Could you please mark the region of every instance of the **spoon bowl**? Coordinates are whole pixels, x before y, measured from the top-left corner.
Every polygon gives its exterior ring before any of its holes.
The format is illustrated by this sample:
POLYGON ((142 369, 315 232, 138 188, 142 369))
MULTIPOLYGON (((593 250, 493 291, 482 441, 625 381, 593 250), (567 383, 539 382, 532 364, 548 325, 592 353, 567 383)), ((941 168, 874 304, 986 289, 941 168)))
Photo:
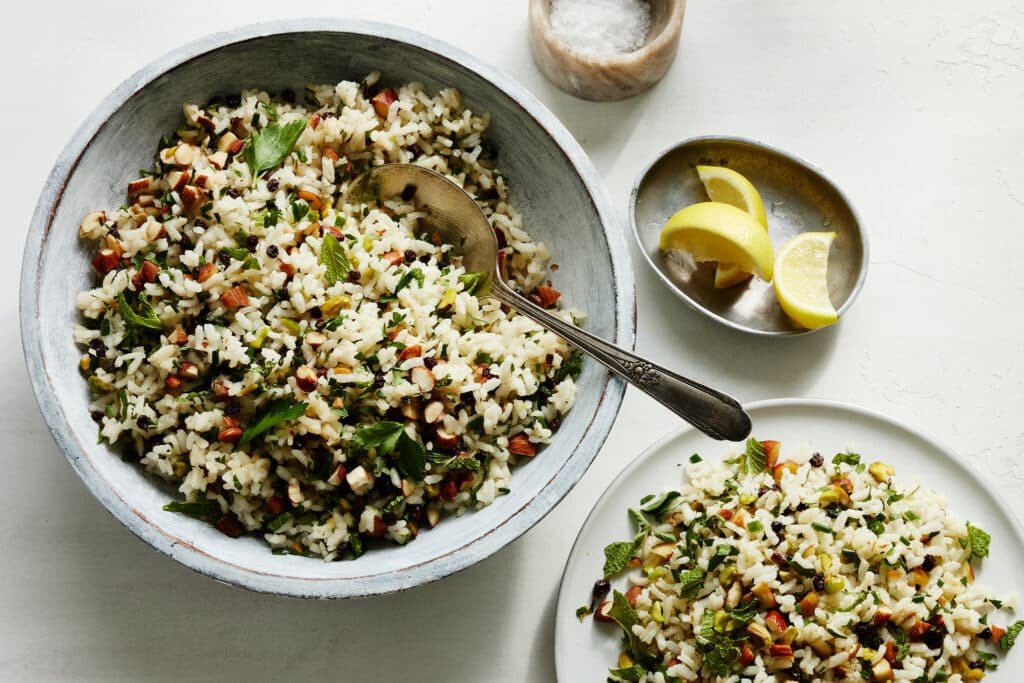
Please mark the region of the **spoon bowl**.
POLYGON ((491 224, 473 197, 445 176, 417 165, 395 163, 374 167, 357 177, 348 190, 349 200, 356 202, 373 202, 398 197, 407 202, 412 202, 425 214, 421 221, 445 243, 453 246, 461 257, 466 270, 483 274, 478 292, 496 299, 542 326, 560 335, 571 344, 654 398, 712 438, 735 441, 745 439, 751 431, 750 419, 736 400, 722 393, 686 378, 593 335, 533 303, 506 283, 500 270, 499 244, 491 224))

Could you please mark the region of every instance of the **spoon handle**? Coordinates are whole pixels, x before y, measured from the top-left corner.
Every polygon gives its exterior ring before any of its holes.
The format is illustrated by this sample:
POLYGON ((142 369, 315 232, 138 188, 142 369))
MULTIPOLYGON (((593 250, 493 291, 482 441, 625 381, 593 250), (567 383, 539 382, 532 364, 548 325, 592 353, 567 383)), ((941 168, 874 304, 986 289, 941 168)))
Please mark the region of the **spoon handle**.
POLYGON ((516 293, 502 281, 496 279, 492 284, 490 295, 562 337, 575 347, 597 360, 610 370, 646 393, 679 416, 712 438, 719 440, 739 441, 745 439, 751 432, 751 420, 737 401, 731 397, 682 376, 593 335, 555 316, 516 293))

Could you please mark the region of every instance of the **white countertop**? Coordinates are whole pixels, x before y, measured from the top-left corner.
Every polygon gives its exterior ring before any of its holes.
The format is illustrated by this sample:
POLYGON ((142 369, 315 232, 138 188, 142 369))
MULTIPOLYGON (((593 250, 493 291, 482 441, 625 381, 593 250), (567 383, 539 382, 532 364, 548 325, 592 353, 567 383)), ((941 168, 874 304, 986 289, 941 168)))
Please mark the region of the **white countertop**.
POLYGON ((1 255, 2 313, 8 323, 0 339, 0 428, 3 475, 0 479, 0 680, 223 680, 545 681, 553 679, 553 607, 561 570, 577 530, 597 496, 634 455, 677 423, 668 411, 631 389, 609 441, 583 480, 551 514, 520 540, 481 564, 435 585, 372 601, 317 603, 275 598, 220 585, 166 559, 132 536, 95 501, 72 472, 44 426, 29 388, 17 328, 17 291, 24 234, 45 176, 69 136, 101 98, 136 69, 184 41, 236 25, 290 15, 338 13, 407 25, 455 44, 506 71, 536 93, 571 128, 604 176, 622 217, 632 179, 657 151, 689 135, 717 133, 756 137, 802 156, 826 170, 851 197, 871 235, 871 270, 861 298, 837 328, 803 338, 768 340, 746 336, 699 317, 664 290, 631 243, 639 300, 638 351, 720 387, 745 401, 782 396, 814 396, 855 402, 905 420, 946 442, 983 471, 995 489, 1013 501, 1024 495, 1024 269, 1018 263, 1024 244, 1024 9, 1012 0, 821 3, 816 0, 782 3, 692 0, 687 11, 679 57, 664 81, 644 96, 614 104, 582 103, 552 88, 534 68, 526 46, 526 1, 396 0, 313 5, 275 2, 36 2, 8 4, 0 34, 5 94, 3 191, 9 247, 1 255))

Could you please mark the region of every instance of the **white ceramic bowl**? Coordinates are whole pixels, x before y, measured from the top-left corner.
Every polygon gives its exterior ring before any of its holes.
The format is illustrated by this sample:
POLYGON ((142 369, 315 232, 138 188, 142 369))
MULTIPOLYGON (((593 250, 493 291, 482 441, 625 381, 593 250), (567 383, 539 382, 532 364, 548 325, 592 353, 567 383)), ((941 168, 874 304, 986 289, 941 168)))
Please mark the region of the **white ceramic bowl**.
POLYGON ((56 440, 85 484, 116 518, 154 548, 202 574, 254 590, 304 597, 330 598, 374 595, 408 588, 449 575, 482 560, 522 534, 545 515, 579 479, 598 452, 618 412, 625 387, 595 363, 588 363, 579 381, 579 398, 551 445, 514 473, 511 493, 485 509, 445 521, 407 546, 379 549, 353 561, 329 563, 296 556, 274 556, 260 538, 230 539, 204 523, 161 510, 173 492, 96 442, 96 428, 87 411, 88 391, 76 368, 80 352, 72 342, 76 292, 92 283, 87 246, 78 242, 77 225, 86 212, 120 205, 127 182, 149 163, 159 135, 174 130, 184 101, 202 101, 246 87, 301 88, 308 83, 356 80, 377 69, 391 82, 422 81, 430 88, 457 86, 472 108, 492 113, 491 139, 530 233, 547 243, 560 267, 556 279, 568 302, 588 314, 587 329, 631 349, 635 328, 634 284, 623 235, 600 178, 573 137, 546 108, 521 86, 465 53, 423 35, 387 25, 325 19, 260 24, 205 38, 176 50, 136 73, 104 100, 73 137, 53 169, 34 214, 24 256, 21 290, 22 336, 28 368, 41 410, 56 440))

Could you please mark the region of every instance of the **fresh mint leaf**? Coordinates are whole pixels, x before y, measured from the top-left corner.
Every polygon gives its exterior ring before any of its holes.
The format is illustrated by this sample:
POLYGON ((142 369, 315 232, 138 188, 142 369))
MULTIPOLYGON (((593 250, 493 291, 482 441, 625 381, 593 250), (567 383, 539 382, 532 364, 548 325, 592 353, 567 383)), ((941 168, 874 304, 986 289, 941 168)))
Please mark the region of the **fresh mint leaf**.
POLYGON ((696 596, 703 584, 705 575, 700 569, 692 569, 680 572, 677 582, 681 597, 692 598, 696 596))
POLYGON ((475 458, 469 457, 462 457, 432 453, 428 453, 426 457, 432 463, 437 464, 447 470, 468 470, 477 471, 481 469, 481 462, 475 458))
POLYGON ((681 494, 678 490, 670 490, 655 497, 639 508, 643 512, 659 518, 670 508, 672 504, 681 494))
POLYGON ((414 268, 406 271, 399 280, 393 294, 398 294, 403 289, 410 285, 413 280, 416 280, 422 288, 424 281, 424 274, 419 268, 414 268))
POLYGON ((764 447, 761 442, 753 438, 749 438, 746 443, 746 449, 741 470, 749 474, 760 474, 765 470, 767 459, 766 453, 764 447))
POLYGON ((250 252, 245 247, 234 247, 236 248, 227 247, 222 249, 222 250, 234 259, 237 260, 243 261, 250 257, 250 252))
POLYGON ((910 645, 907 634, 902 628, 896 627, 890 629, 897 647, 895 658, 896 661, 900 661, 906 657, 909 652, 910 645))
POLYGON ((633 556, 635 544, 631 542, 614 542, 604 547, 605 562, 603 568, 603 574, 605 578, 610 578, 622 572, 628 565, 633 556))
POLYGON ((394 451, 398 443, 399 438, 404 432, 404 425, 391 421, 380 421, 357 429, 352 442, 358 447, 364 450, 375 448, 382 454, 387 454, 394 451))
POLYGON ((148 299, 145 295, 138 296, 138 313, 130 307, 122 291, 117 297, 118 311, 128 326, 136 328, 142 328, 154 330, 162 330, 163 326, 148 299))
POLYGON ((292 519, 292 514, 289 512, 282 512, 267 523, 268 529, 275 533, 277 532, 292 519))
POLYGON ((411 480, 418 481, 422 480, 425 472, 426 454, 424 447, 417 441, 408 435, 403 429, 399 437, 397 444, 399 458, 398 467, 401 473, 411 480))
POLYGON ((249 166, 254 179, 266 171, 274 168, 281 164, 292 150, 307 124, 305 119, 300 119, 281 126, 275 121, 261 130, 255 130, 250 134, 243 151, 243 157, 249 166))
POLYGON ((740 656, 740 649, 734 645, 731 640, 718 638, 711 650, 704 654, 704 663, 714 675, 722 677, 729 675, 740 656))
POLYGON ((712 572, 716 568, 722 564, 727 558, 737 555, 738 551, 736 547, 728 544, 720 544, 715 548, 715 552, 709 560, 708 565, 708 572, 712 572))
POLYGON ((735 608, 727 611, 730 617, 735 620, 744 624, 750 623, 758 613, 759 609, 759 602, 755 599, 748 599, 743 601, 735 608))
POLYGON ((639 681, 649 672, 644 667, 638 664, 633 664, 632 666, 609 669, 610 680, 629 682, 634 682, 639 681))
POLYGON ((304 414, 308 404, 304 402, 298 402, 288 398, 281 398, 270 402, 263 411, 259 419, 244 431, 238 444, 244 445, 263 433, 284 422, 296 419, 304 414))
POLYGON ((632 628, 639 620, 638 614, 623 594, 618 591, 614 591, 612 605, 609 611, 609 615, 625 632, 628 638, 634 639, 635 637, 632 632, 632 628))
POLYGON ((1000 648, 1004 651, 1009 650, 1014 644, 1016 639, 1022 630, 1024 630, 1024 621, 1017 621, 1014 623, 1007 626, 1005 634, 1000 638, 999 643, 1000 648))
POLYGON ((319 262, 326 267, 325 278, 330 287, 340 281, 345 281, 351 269, 351 264, 342 246, 332 234, 328 233, 324 236, 321 246, 319 262))
POLYGON ((219 505, 213 500, 203 500, 189 502, 173 501, 163 506, 163 510, 184 514, 205 521, 212 521, 214 517, 218 516, 221 511, 219 505))
POLYGON ((846 464, 854 467, 860 464, 860 454, 851 452, 835 454, 832 461, 833 465, 846 464))
POLYGON ((561 364, 553 376, 553 380, 556 384, 561 382, 570 376, 574 378, 578 377, 582 370, 584 362, 584 357, 581 353, 576 352, 561 364))
POLYGON ((468 272, 458 277, 459 282, 463 284, 464 291, 470 294, 475 294, 477 290, 484 281, 485 274, 481 272, 468 272))
POLYGON ((971 557, 984 558, 988 556, 991 539, 990 535, 983 530, 967 522, 967 546, 971 551, 971 557))

